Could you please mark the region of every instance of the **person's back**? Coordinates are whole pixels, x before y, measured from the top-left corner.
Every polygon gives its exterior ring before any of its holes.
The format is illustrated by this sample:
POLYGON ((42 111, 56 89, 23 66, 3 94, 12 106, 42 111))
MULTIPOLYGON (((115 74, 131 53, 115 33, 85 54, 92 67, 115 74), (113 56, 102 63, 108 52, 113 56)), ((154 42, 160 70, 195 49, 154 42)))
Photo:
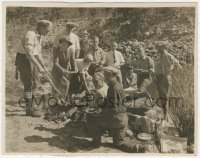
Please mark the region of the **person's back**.
POLYGON ((87 71, 89 67, 89 65, 84 62, 84 59, 75 59, 77 67, 78 72, 80 72, 87 71))

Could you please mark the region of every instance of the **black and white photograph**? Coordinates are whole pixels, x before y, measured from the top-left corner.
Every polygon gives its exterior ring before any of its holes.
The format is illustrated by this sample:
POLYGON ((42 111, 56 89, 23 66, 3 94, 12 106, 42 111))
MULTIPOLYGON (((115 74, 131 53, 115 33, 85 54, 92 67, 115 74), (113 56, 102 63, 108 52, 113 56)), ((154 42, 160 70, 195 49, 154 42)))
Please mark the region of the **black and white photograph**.
POLYGON ((150 154, 169 155, 173 154, 180 155, 195 155, 197 147, 196 125, 197 109, 196 95, 197 51, 197 26, 197 3, 191 3, 99 3, 61 3, 57 2, 51 3, 43 2, 3 2, 4 14, 4 24, 3 28, 5 81, 3 88, 5 92, 4 113, 4 154, 60 154, 64 155, 89 154, 120 154, 124 155, 139 154, 146 155, 150 154))

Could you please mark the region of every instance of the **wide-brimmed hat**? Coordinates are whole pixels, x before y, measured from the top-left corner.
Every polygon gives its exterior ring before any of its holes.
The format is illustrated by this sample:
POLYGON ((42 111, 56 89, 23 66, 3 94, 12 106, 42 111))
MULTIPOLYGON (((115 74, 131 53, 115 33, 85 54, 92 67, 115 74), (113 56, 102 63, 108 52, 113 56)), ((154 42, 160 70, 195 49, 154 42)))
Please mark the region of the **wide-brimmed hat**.
POLYGON ((84 30, 83 33, 83 35, 87 35, 90 36, 90 32, 89 34, 87 30, 84 30))
POLYGON ((104 72, 105 71, 113 74, 116 75, 118 74, 118 69, 111 66, 105 66, 107 67, 103 67, 104 72))
POLYGON ((73 22, 67 22, 66 25, 66 27, 68 27, 72 28, 77 26, 77 24, 73 22))
POLYGON ((64 42, 68 42, 71 46, 73 44, 69 36, 64 36, 59 39, 59 43, 64 42))
POLYGON ((53 28, 51 27, 53 26, 51 21, 45 20, 39 20, 37 23, 37 27, 42 27, 40 26, 47 27, 49 29, 53 28))

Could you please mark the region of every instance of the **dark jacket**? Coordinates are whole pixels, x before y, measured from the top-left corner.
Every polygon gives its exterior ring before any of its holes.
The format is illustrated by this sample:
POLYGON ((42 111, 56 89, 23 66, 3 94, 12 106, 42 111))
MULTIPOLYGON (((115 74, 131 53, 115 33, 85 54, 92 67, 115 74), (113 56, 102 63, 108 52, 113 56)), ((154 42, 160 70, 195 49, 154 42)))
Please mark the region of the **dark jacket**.
POLYGON ((109 113, 109 115, 120 113, 124 113, 126 112, 126 108, 123 104, 123 103, 125 97, 125 93, 122 86, 117 80, 116 78, 113 78, 111 82, 109 83, 109 87, 107 92, 106 103, 102 109, 102 112, 109 113))

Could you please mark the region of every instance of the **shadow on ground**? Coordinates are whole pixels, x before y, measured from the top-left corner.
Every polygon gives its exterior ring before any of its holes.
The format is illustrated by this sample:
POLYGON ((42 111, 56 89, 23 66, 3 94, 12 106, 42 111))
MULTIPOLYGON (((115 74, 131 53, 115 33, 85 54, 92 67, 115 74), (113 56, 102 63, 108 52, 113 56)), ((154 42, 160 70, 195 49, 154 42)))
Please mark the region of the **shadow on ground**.
POLYGON ((54 136, 50 138, 44 138, 40 136, 35 135, 31 136, 28 136, 23 139, 29 143, 36 143, 47 142, 49 146, 53 146, 62 149, 67 150, 69 152, 78 152, 80 150, 92 150, 91 142, 88 140, 84 139, 80 139, 72 137, 67 137, 64 142, 60 140, 60 137, 58 136, 54 136))
MULTIPOLYGON (((88 135, 84 125, 83 125, 80 127, 72 127, 72 125, 70 124, 62 128, 58 129, 54 129, 43 127, 35 127, 34 129, 41 131, 51 132, 53 134, 57 136, 53 136, 50 138, 44 138, 40 136, 36 135, 28 136, 24 138, 25 141, 29 143, 36 143, 47 142, 49 146, 53 146, 58 148, 66 150, 68 152, 78 152, 81 150, 86 151, 90 151, 94 149, 95 149, 92 145, 91 139, 88 135)), ((102 143, 102 146, 112 148, 112 143, 102 143)))

